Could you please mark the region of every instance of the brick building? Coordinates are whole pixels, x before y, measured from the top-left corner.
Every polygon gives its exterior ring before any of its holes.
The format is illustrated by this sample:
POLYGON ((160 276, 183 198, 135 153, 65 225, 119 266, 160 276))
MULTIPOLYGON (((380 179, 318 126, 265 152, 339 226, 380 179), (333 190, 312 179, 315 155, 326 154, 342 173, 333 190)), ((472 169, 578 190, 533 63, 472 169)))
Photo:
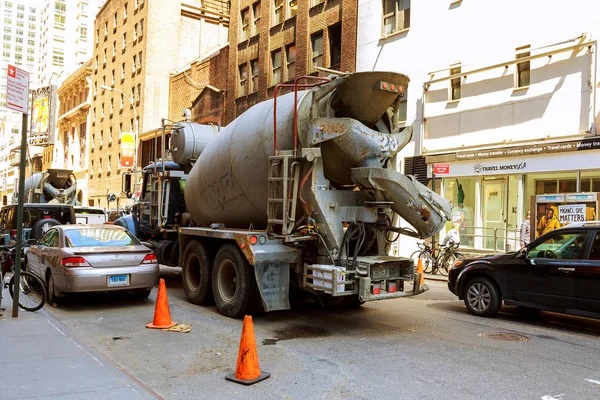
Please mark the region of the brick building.
POLYGON ((171 74, 227 40, 228 1, 214 0, 189 0, 176 2, 141 0, 108 0, 97 14, 94 26, 95 34, 94 40, 92 117, 90 132, 89 197, 95 206, 114 208, 116 204, 107 204, 106 193, 121 194, 121 177, 119 140, 122 132, 138 132, 137 163, 138 167, 153 159, 147 150, 154 147, 154 136, 161 126, 161 120, 169 115, 169 83, 171 74))
POLYGON ((212 124, 224 123, 224 110, 228 77, 227 73, 229 45, 225 45, 191 63, 188 68, 171 77, 170 101, 169 106, 169 120, 178 121, 182 119, 183 110, 191 109, 194 121, 203 124, 214 123, 212 124))
POLYGON ((356 32, 358 0, 231 0, 231 8, 229 62, 228 71, 230 78, 228 83, 225 113, 228 123, 254 104, 272 97, 274 88, 278 83, 291 81, 297 76, 318 74, 316 67, 322 67, 343 71, 354 71, 356 62, 356 32))

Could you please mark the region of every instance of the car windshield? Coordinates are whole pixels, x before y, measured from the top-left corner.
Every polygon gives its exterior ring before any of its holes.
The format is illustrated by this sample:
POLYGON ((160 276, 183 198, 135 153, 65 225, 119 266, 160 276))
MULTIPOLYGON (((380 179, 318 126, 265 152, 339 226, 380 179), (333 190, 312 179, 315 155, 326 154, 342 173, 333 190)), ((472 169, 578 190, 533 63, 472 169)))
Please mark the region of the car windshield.
POLYGON ((65 231, 65 243, 66 247, 93 247, 116 246, 133 246, 140 245, 140 242, 127 231, 118 229, 109 229, 101 227, 96 228, 90 228, 70 229, 65 231))

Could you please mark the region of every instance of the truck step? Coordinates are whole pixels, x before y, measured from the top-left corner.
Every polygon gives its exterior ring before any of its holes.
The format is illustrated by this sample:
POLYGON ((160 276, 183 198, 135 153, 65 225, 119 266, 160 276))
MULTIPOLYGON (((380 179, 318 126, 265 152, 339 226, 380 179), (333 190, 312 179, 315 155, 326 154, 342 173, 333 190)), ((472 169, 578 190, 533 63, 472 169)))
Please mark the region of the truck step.
POLYGON ((283 220, 281 219, 268 219, 268 223, 270 224, 274 224, 281 225, 283 224, 283 220))

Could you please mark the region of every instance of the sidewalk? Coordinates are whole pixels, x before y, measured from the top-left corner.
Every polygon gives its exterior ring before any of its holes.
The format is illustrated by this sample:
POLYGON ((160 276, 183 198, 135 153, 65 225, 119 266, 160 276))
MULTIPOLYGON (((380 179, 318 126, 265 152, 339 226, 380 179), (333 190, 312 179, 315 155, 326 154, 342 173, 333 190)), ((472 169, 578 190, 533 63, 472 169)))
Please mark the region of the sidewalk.
POLYGON ((427 280, 434 281, 447 282, 448 279, 447 276, 444 276, 438 273, 439 274, 434 275, 429 273, 425 273, 424 276, 424 278, 427 282, 427 280))
POLYGON ((122 400, 156 399, 160 397, 122 370, 115 364, 85 343, 81 338, 43 309, 33 313, 19 310, 19 318, 12 318, 12 300, 7 290, 3 291, 2 306, 7 309, 0 311, 0 336, 2 340, 0 351, 0 398, 4 400, 21 399, 116 399, 122 400))

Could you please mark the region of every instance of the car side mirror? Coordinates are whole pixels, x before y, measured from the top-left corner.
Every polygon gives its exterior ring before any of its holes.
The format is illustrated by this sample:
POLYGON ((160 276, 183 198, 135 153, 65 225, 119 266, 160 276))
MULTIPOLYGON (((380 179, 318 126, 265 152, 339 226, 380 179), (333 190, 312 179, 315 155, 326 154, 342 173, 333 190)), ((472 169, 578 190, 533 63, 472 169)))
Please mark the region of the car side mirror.
POLYGON ((35 239, 29 239, 26 241, 26 245, 31 246, 33 245, 37 245, 37 240, 35 239))

